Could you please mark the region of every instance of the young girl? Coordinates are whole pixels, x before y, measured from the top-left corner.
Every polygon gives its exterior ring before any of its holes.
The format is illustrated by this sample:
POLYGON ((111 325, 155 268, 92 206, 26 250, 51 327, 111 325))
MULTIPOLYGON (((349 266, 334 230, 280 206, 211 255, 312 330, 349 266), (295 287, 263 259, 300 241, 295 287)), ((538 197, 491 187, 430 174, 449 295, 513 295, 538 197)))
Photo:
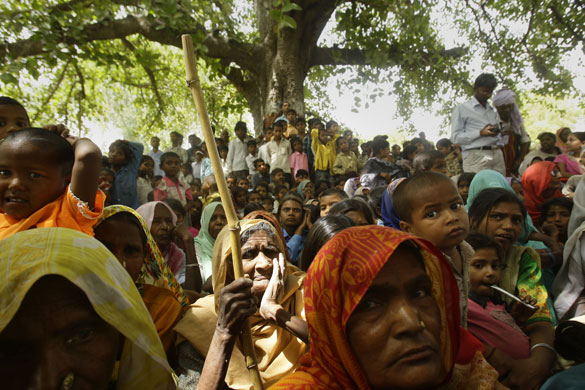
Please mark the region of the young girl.
MULTIPOLYGON (((538 388, 549 374, 556 357, 553 346, 554 340, 554 332, 551 314, 546 302, 548 294, 541 280, 540 260, 538 255, 532 248, 514 245, 522 232, 522 228, 526 215, 526 209, 514 193, 503 188, 490 188, 482 191, 473 199, 469 211, 469 215, 472 231, 483 234, 493 239, 503 247, 505 255, 505 263, 508 267, 502 272, 499 286, 514 295, 529 295, 536 300, 537 311, 526 321, 526 332, 530 339, 530 358, 516 361, 512 361, 496 350, 492 354, 488 350, 487 359, 499 372, 511 371, 507 374, 522 384, 518 388, 538 388)), ((505 303, 512 304, 512 299, 504 298, 505 303)))
POLYGON ((160 167, 164 171, 165 175, 153 192, 155 201, 162 201, 168 198, 176 199, 180 201, 182 205, 186 205, 187 201, 192 200, 192 196, 190 188, 179 178, 179 174, 181 163, 180 156, 173 152, 166 152, 161 157, 160 167))
POLYGON ((92 226, 103 210, 105 196, 98 188, 98 179, 101 163, 101 153, 98 147, 88 139, 71 137, 64 133, 55 133, 39 128, 26 128, 9 133, 4 141, 0 143, 0 217, 0 240, 25 229, 47 227, 64 227, 77 230, 93 236, 92 226))
POLYGON ((152 182, 152 178, 154 171, 154 159, 147 155, 143 155, 139 168, 137 183, 138 200, 140 205, 144 204, 148 202, 148 196, 153 190, 152 182))
POLYGON ((232 195, 237 212, 240 216, 243 216, 243 210, 247 203, 247 197, 248 191, 240 187, 235 187, 232 191, 232 195))
POLYGON ((187 163, 185 163, 181 165, 181 174, 182 172, 184 182, 190 186, 193 184, 194 180, 193 172, 191 164, 187 163))
POLYGON ((23 105, 14 99, 6 96, 0 96, 0 141, 4 140, 9 133, 16 130, 30 127, 30 121, 27 113, 23 105))
POLYGON ((292 177, 296 179, 298 170, 304 170, 308 172, 309 169, 308 164, 308 158, 306 154, 302 150, 303 147, 301 138, 295 137, 290 141, 292 146, 293 152, 289 157, 289 160, 291 169, 292 177))
POLYGON ((144 148, 142 144, 137 143, 124 140, 118 140, 110 145, 108 156, 112 169, 116 174, 115 180, 111 190, 112 201, 116 204, 121 204, 136 209, 138 206, 137 177, 142 154, 144 148))
MULTIPOLYGON (((489 286, 499 284, 502 272, 507 266, 502 259, 504 255, 503 248, 494 240, 479 233, 471 233, 466 240, 476 252, 471 259, 469 270, 470 288, 468 304, 468 330, 476 337, 490 348, 501 351, 513 359, 527 359, 530 355, 530 340, 521 328, 525 325, 526 320, 535 312, 516 302, 512 303, 509 312, 504 302, 500 298, 500 294, 489 286)), ((536 300, 532 299, 529 295, 523 295, 519 297, 529 304, 536 304, 536 300)))
POLYGON ((566 143, 566 152, 557 156, 554 161, 558 165, 562 178, 568 178, 574 175, 584 174, 583 169, 580 167, 579 160, 581 154, 581 150, 585 145, 585 132, 575 132, 568 135, 566 143))
POLYGON ((98 187, 105 195, 105 205, 108 206, 113 204, 110 193, 113 184, 115 179, 115 173, 110 169, 106 167, 102 167, 99 174, 98 181, 99 184, 98 187))
POLYGON ((458 177, 457 182, 458 191, 463 200, 464 203, 467 204, 468 197, 471 183, 475 175, 476 174, 471 172, 467 172, 462 174, 458 177))

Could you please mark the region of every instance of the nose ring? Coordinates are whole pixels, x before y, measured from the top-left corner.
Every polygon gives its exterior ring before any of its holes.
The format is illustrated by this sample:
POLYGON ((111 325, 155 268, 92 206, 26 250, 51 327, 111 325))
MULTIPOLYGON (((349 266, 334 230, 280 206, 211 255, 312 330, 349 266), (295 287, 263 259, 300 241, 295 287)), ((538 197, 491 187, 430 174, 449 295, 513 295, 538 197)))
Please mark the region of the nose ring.
POLYGON ((61 385, 61 390, 69 390, 72 388, 75 378, 74 374, 73 372, 69 372, 65 377, 61 385))

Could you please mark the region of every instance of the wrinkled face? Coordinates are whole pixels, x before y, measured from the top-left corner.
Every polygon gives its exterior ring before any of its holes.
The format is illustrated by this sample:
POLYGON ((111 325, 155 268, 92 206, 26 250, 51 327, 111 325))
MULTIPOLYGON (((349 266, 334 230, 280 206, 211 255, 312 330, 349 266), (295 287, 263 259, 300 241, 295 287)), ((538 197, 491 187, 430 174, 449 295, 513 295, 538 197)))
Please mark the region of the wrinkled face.
POLYGON ((298 227, 301 223, 303 215, 303 209, 301 204, 294 200, 287 200, 282 205, 279 217, 280 223, 284 226, 290 228, 294 228, 298 227))
POLYGON ((498 283, 504 266, 498 255, 496 248, 480 248, 475 253, 470 262, 469 270, 469 274, 471 290, 477 294, 482 296, 491 297, 493 294, 493 290, 490 286, 498 283))
POLYGON ((447 175, 447 170, 446 163, 445 159, 441 158, 437 158, 439 159, 435 159, 431 168, 430 171, 447 175))
POLYGON ((306 184, 302 191, 303 194, 305 198, 305 200, 312 199, 314 196, 314 186, 312 182, 310 182, 306 184))
POLYGON ((469 223, 466 211, 463 205, 463 201, 454 185, 448 181, 442 181, 431 187, 422 189, 418 193, 412 200, 412 210, 411 222, 405 222, 401 221, 401 227, 405 231, 424 238, 432 243, 440 249, 444 251, 451 249, 460 244, 465 238, 469 231, 469 223))
POLYGON ((216 208, 213 213, 209 223, 209 232, 212 238, 216 239, 222 228, 227 224, 227 220, 224 209, 220 204, 216 208))
POLYGON ((510 104, 506 104, 496 107, 498 113, 500 117, 503 121, 509 122, 510 120, 510 116, 514 108, 515 104, 511 103, 510 104))
POLYGON ((161 250, 162 251, 166 250, 171 241, 173 229, 174 229, 173 218, 171 212, 168 208, 161 204, 156 204, 155 211, 152 223, 150 229, 152 235, 155 241, 161 250))
POLYGON ((393 254, 378 274, 348 320, 346 327, 347 340, 372 389, 429 389, 437 387, 444 379, 445 374, 440 353, 440 337, 441 327, 439 307, 432 294, 432 284, 421 262, 411 250, 401 245, 393 254))
POLYGON ((139 169, 139 171, 141 175, 152 176, 154 172, 154 161, 150 159, 146 159, 140 164, 139 169))
POLYGON ((181 159, 175 156, 167 156, 161 164, 161 168, 165 173, 165 175, 172 178, 176 177, 179 173, 181 168, 181 159))
POLYGON ((570 211, 566 208, 560 205, 554 205, 549 208, 545 218, 545 222, 551 223, 556 226, 560 233, 561 237, 566 237, 567 233, 570 216, 570 211))
POLYGON ((137 281, 146 255, 146 251, 144 247, 140 230, 136 224, 120 219, 111 219, 107 219, 94 229, 95 233, 95 238, 101 242, 115 255, 118 260, 130 275, 133 281, 137 281))
POLYGON ((461 180, 463 181, 458 181, 457 187, 460 195, 464 203, 466 203, 468 198, 469 190, 470 186, 470 182, 461 180))
POLYGON ((7 326, 0 334, 0 377, 3 389, 60 389, 65 378, 70 373, 74 374, 74 389, 107 389, 110 381, 123 339, 116 329, 103 320, 93 309, 86 295, 78 288, 63 277, 55 276, 45 276, 37 281, 26 295, 16 314, 7 326))
POLYGON ((22 107, 15 105, 0 105, 0 140, 4 139, 10 133, 16 130, 24 128, 30 127, 30 124, 27 115, 25 111, 22 107))
POLYGON ((47 204, 55 200, 63 194, 70 180, 70 176, 65 174, 63 167, 54 162, 55 158, 54 153, 22 140, 17 140, 0 143, 0 210, 12 217, 18 219, 25 219, 47 204))
POLYGON ((115 167, 119 167, 125 165, 126 163, 126 156, 124 152, 123 152, 121 148, 114 146, 110 146, 108 155, 108 159, 111 165, 115 167))
POLYGON ((158 149, 160 145, 160 139, 158 137, 155 137, 151 138, 151 146, 154 148, 158 149))
POLYGON ((264 231, 257 231, 251 235, 249 239, 243 244, 241 249, 244 274, 248 274, 253 281, 253 286, 254 292, 258 298, 259 303, 267 287, 272 274, 273 267, 272 260, 277 259, 280 252, 276 243, 269 233, 264 231))
POLYGON ((493 93, 493 88, 483 87, 474 87, 474 95, 475 97, 480 103, 485 105, 485 104, 490 97, 491 99, 491 97, 493 93))
POLYGON ((320 217, 322 217, 327 216, 331 207, 335 204, 343 200, 340 195, 332 194, 334 195, 322 196, 319 198, 320 206, 320 217))
POLYGON ((501 202, 494 206, 488 215, 483 218, 478 224, 477 231, 499 242, 506 251, 517 241, 522 231, 523 219, 521 208, 517 203, 507 202, 501 202))
POLYGON ((581 149, 583 146, 582 142, 575 135, 571 133, 567 138, 566 145, 568 151, 572 152, 577 155, 580 154, 581 149))

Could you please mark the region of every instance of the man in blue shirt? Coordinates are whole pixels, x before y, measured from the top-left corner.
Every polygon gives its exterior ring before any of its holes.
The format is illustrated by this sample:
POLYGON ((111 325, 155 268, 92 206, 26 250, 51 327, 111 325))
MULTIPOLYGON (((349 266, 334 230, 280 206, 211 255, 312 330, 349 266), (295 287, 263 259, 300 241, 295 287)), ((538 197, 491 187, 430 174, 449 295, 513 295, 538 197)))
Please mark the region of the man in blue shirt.
POLYGON ((307 222, 310 216, 303 208, 303 204, 301 198, 295 194, 289 193, 282 198, 277 214, 280 224, 282 225, 282 229, 290 259, 293 264, 298 265, 307 235, 307 222))

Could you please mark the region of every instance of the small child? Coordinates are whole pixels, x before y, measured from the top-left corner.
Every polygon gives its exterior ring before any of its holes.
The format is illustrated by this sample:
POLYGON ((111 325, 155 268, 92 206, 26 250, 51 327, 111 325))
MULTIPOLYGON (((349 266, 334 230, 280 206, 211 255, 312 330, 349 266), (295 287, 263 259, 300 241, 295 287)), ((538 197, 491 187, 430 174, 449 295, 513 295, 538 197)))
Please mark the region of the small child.
POLYGON ((227 158, 229 150, 228 146, 224 145, 218 147, 220 156, 220 160, 222 168, 224 172, 225 177, 226 176, 230 173, 228 170, 227 158))
POLYGON ((255 188, 258 183, 262 182, 269 183, 270 179, 269 168, 262 159, 259 158, 254 161, 254 165, 257 173, 252 176, 252 187, 255 188))
POLYGON ((283 186, 287 188, 287 191, 290 187, 286 181, 285 175, 283 170, 279 168, 277 168, 273 170, 272 171, 270 175, 271 177, 271 182, 269 186, 270 191, 274 194, 276 194, 276 188, 280 186, 283 186))
POLYGON ((288 174, 290 180, 290 166, 289 157, 291 153, 291 148, 290 143, 287 139, 283 138, 283 128, 287 123, 284 121, 278 121, 273 125, 274 133, 272 140, 267 145, 268 162, 270 166, 270 173, 272 174, 274 170, 281 169, 285 175, 288 174))
POLYGON ((372 157, 368 159, 361 174, 360 179, 361 186, 370 189, 380 186, 387 186, 392 179, 397 177, 401 177, 407 175, 400 168, 387 160, 390 153, 390 146, 388 141, 383 138, 376 138, 371 142, 372 157))
POLYGON ((20 129, 30 127, 30 120, 24 106, 16 100, 6 96, 0 96, 0 142, 5 139, 10 132, 20 129))
POLYGON ((465 204, 467 204, 468 197, 471 183, 475 175, 475 173, 471 172, 467 172, 460 175, 457 180, 457 187, 460 195, 465 204))
POLYGON ((295 123, 295 127, 297 131, 297 137, 303 140, 306 134, 306 122, 304 118, 300 117, 296 119, 295 123))
POLYGON ((320 207, 320 217, 324 217, 328 215, 330 210, 333 205, 343 200, 348 198, 347 194, 343 191, 336 188, 332 188, 322 191, 318 196, 320 207))
POLYGON ((442 251, 450 264, 459 288, 462 326, 466 327, 469 277, 469 262, 474 250, 464 241, 469 231, 469 222, 463 202, 453 181, 448 177, 442 174, 427 171, 418 173, 403 181, 395 190, 392 196, 392 203, 398 217, 401 230, 405 231, 428 240, 442 251))
MULTIPOLYGON (((516 302, 512 306, 509 312, 506 307, 506 303, 498 298, 499 294, 489 286, 499 284, 502 272, 507 267, 502 259, 504 255, 503 249, 498 243, 486 236, 472 232, 466 240, 476 252, 471 259, 469 271, 470 285, 468 319, 468 328, 471 334, 488 346, 504 353, 513 359, 527 359, 530 355, 530 339, 521 328, 525 327, 527 319, 532 315, 533 311, 516 302)), ((522 298, 527 303, 535 305, 536 301, 528 295, 522 298)))
POLYGON ((458 148, 454 148, 452 143, 448 138, 444 138, 437 141, 436 146, 437 150, 443 154, 446 163, 447 175, 451 177, 457 176, 463 173, 462 162, 462 156, 458 148))
MULTIPOLYGON (((357 176, 358 169, 357 164, 357 158, 355 154, 350 150, 350 145, 346 137, 340 137, 336 139, 337 154, 332 171, 335 176, 343 177, 344 179, 357 176)), ((350 133, 351 136, 351 130, 350 133)))
POLYGON ((249 191, 250 187, 250 183, 248 179, 243 177, 242 177, 237 180, 237 187, 244 189, 244 190, 249 191))
POLYGON ((296 111, 294 109, 290 108, 286 113, 287 125, 287 127, 284 133, 284 137, 288 139, 293 138, 298 136, 298 133, 295 125, 296 121, 297 115, 296 111))
POLYGON ((266 196, 261 199, 262 208, 263 207, 265 211, 272 213, 274 209, 274 199, 270 196, 266 196))
POLYGON ((247 149, 248 153, 246 157, 246 162, 248 167, 249 173, 252 176, 258 173, 257 169, 255 165, 255 161, 259 159, 258 153, 257 142, 255 139, 251 139, 247 141, 247 149))
POLYGON ((262 159, 265 163, 269 161, 269 157, 267 149, 268 145, 268 144, 271 140, 273 136, 273 128, 269 127, 268 127, 263 130, 263 136, 262 143, 258 149, 258 158, 262 159))
POLYGON ((248 192, 247 198, 247 202, 248 204, 253 203, 260 203, 261 201, 261 197, 259 193, 255 191, 250 191, 252 192, 248 192))
POLYGON ((311 143, 315 157, 314 165, 315 171, 315 180, 325 180, 330 181, 332 170, 335 163, 336 155, 336 141, 339 136, 338 131, 338 124, 334 121, 328 121, 325 129, 319 128, 313 128, 311 132, 311 143))
POLYGON ((292 175, 296 179, 299 170, 303 170, 308 172, 308 158, 306 154, 302 150, 302 141, 299 137, 295 137, 290 140, 293 149, 293 153, 289 157, 290 166, 292 175))
POLYGON ((0 144, 0 217, 0 240, 16 233, 33 228, 52 227, 62 227, 74 229, 93 236, 93 225, 103 210, 105 196, 98 188, 98 180, 101 164, 101 153, 98 147, 88 139, 68 136, 66 132, 56 133, 40 128, 25 128, 8 133, 5 140, 0 144))
POLYGON ((115 178, 115 173, 110 169, 103 166, 99 173, 98 182, 98 188, 104 192, 105 196, 105 205, 107 206, 113 204, 111 198, 110 191, 114 182, 115 178))
POLYGON ((137 183, 138 201, 140 205, 144 204, 148 202, 148 194, 153 191, 151 181, 154 171, 154 160, 151 156, 147 155, 143 155, 139 168, 137 183))
POLYGON ((189 187, 194 182, 194 178, 191 164, 189 163, 185 163, 181 164, 181 172, 183 179, 183 180, 189 187))
POLYGON ((263 198, 269 195, 269 185, 265 182, 260 182, 254 187, 254 191, 255 191, 259 193, 261 198, 263 198))
POLYGON ((299 169, 296 174, 295 177, 295 182, 297 186, 303 181, 305 180, 309 180, 309 173, 308 171, 303 169, 299 169))
POLYGON ((244 209, 247 203, 247 197, 248 191, 244 189, 239 187, 236 187, 231 191, 237 213, 241 216, 243 216, 244 209))
POLYGON ((424 151, 417 153, 413 161, 413 165, 415 172, 419 172, 428 171, 439 173, 447 175, 447 171, 445 159, 444 155, 439 151, 434 150, 430 151, 424 151))
POLYGON ((191 191, 188 185, 180 179, 179 175, 181 164, 182 164, 179 155, 173 152, 165 152, 161 157, 160 167, 164 171, 165 175, 154 190, 154 201, 163 201, 169 198, 179 200, 183 206, 187 204, 187 201, 192 200, 192 196, 191 191))
POLYGON ((112 169, 116 174, 114 184, 111 190, 112 201, 116 204, 121 204, 136 209, 138 205, 137 178, 140 163, 144 148, 142 144, 123 140, 117 140, 110 145, 108 156, 112 169))
POLYGON ((226 176, 226 183, 228 187, 229 190, 231 190, 236 187, 236 183, 237 181, 235 175, 232 173, 231 173, 226 176))

